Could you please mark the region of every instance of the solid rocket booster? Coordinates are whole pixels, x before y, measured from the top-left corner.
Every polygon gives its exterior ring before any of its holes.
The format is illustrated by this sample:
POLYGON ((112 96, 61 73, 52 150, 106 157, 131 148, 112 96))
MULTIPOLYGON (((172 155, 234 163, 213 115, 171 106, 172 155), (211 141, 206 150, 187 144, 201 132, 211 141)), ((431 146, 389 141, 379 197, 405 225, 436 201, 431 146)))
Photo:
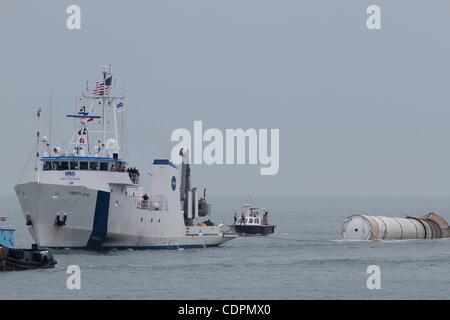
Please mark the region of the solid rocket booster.
POLYGON ((343 222, 342 229, 342 235, 344 239, 351 240, 393 240, 416 239, 429 239, 450 238, 450 229, 447 221, 439 215, 435 213, 431 213, 419 218, 409 216, 405 218, 377 216, 363 215, 354 215, 349 217, 343 222))

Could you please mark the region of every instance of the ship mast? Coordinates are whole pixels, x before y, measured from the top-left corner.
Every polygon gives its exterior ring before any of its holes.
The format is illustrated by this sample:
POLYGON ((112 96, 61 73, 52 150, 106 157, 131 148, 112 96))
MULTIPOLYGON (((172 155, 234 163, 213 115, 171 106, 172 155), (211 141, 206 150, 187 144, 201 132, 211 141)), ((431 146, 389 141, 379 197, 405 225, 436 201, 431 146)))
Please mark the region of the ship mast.
MULTIPOLYGON (((82 125, 80 131, 76 128, 71 143, 68 148, 67 153, 69 153, 72 146, 76 155, 83 146, 87 146, 82 150, 87 151, 87 155, 92 155, 89 136, 89 132, 98 135, 97 141, 99 145, 94 147, 94 153, 106 157, 113 157, 122 151, 119 141, 119 131, 116 112, 123 111, 123 106, 124 96, 110 94, 112 83, 111 65, 101 67, 102 77, 102 82, 97 82, 95 88, 90 88, 87 83, 86 90, 82 92, 82 98, 84 98, 84 102, 78 114, 70 115, 67 116, 80 119, 82 125), (87 131, 88 123, 96 119, 102 121, 97 124, 97 131, 91 130, 87 131), (101 105, 101 116, 94 115, 95 107, 101 105), (80 132, 87 136, 80 140, 80 132), (111 117, 110 112, 114 112, 111 117), (120 104, 116 103, 120 100, 120 104), (87 105, 92 102, 90 106, 87 105)), ((123 115, 122 120, 121 128, 123 131, 123 115)))
POLYGON ((39 183, 40 181, 40 168, 39 164, 40 152, 40 120, 41 116, 42 108, 38 108, 37 112, 37 116, 38 124, 36 136, 37 139, 36 144, 36 152, 35 169, 34 167, 35 175, 35 182, 39 183))
POLYGON ((102 142, 102 153, 104 149, 104 148, 106 144, 106 120, 105 103, 106 87, 106 83, 107 75, 108 75, 110 71, 110 67, 106 66, 102 66, 103 79, 104 89, 102 97, 102 129, 103 133, 102 142))

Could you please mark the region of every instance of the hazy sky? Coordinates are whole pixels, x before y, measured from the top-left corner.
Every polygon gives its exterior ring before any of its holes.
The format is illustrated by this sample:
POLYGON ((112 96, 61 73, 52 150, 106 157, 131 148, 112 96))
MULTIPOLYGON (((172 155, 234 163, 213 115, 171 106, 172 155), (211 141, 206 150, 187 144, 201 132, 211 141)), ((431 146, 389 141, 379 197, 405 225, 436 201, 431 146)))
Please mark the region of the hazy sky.
MULTIPOLYGON (((194 166, 193 171, 194 184, 207 186, 212 194, 339 195, 440 195, 450 194, 450 1, 315 0, 303 1, 228 0, 116 1, 0 1, 0 100, 2 107, 2 146, 0 194, 13 194, 13 188, 25 164, 35 140, 35 109, 40 106, 48 109, 50 91, 53 95, 55 127, 60 136, 70 139, 73 124, 63 116, 73 110, 74 99, 87 81, 98 80, 99 66, 111 63, 115 77, 126 81, 127 91, 126 107, 128 126, 142 149, 152 158, 169 157, 172 146, 170 135, 175 128, 193 129, 193 120, 202 120, 206 128, 280 128, 280 172, 274 176, 260 176, 258 166, 194 166), (382 30, 369 31, 366 26, 366 7, 377 3, 382 9, 382 30), (81 31, 66 29, 66 7, 74 3, 81 7, 81 31)), ((146 171, 151 167, 133 145, 129 145, 129 161, 146 171)))

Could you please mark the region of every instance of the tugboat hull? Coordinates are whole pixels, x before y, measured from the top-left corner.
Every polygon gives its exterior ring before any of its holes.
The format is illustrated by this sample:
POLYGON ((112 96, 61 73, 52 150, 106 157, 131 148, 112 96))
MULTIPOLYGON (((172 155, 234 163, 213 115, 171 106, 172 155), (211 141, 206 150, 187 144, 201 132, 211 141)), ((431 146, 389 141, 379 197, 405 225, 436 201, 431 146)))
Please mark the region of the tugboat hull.
POLYGON ((2 253, 0 257, 0 271, 16 271, 32 269, 41 269, 54 268, 57 263, 53 256, 51 252, 45 250, 33 249, 14 249, 10 248, 2 247, 2 253))
POLYGON ((266 235, 274 233, 275 226, 273 225, 234 225, 234 228, 237 233, 247 235, 266 235))

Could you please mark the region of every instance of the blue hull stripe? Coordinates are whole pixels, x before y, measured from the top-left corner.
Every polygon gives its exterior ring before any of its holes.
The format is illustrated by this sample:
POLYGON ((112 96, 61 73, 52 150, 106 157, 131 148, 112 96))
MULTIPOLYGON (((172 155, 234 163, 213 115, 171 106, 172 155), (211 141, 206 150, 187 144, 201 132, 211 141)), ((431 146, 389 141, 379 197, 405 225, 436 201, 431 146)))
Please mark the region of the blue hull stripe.
POLYGON ((87 249, 91 249, 95 250, 101 248, 106 238, 107 233, 108 221, 109 209, 110 197, 110 193, 102 191, 98 191, 95 211, 94 216, 93 227, 91 235, 89 240, 86 246, 87 249))

